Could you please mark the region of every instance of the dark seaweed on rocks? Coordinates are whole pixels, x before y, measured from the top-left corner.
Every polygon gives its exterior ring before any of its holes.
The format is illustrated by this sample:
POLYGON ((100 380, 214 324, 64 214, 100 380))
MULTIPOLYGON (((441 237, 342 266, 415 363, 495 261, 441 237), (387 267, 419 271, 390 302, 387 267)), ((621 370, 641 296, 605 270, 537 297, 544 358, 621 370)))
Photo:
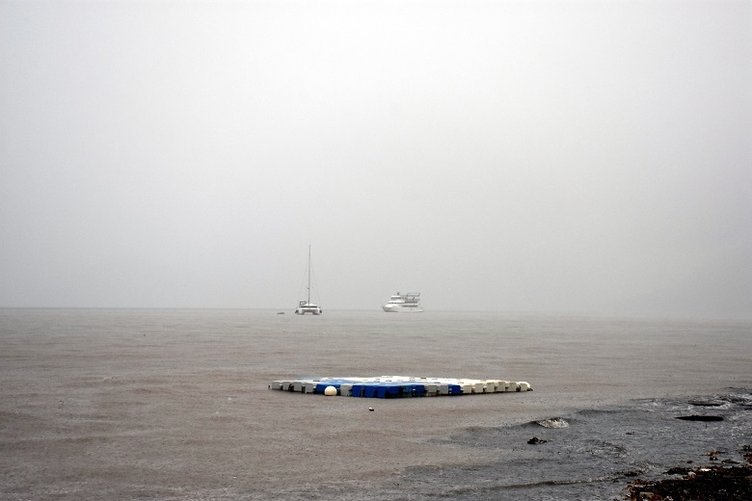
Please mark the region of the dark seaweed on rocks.
POLYGON ((752 499, 752 466, 748 465, 729 467, 716 466, 708 468, 696 468, 688 471, 684 477, 679 479, 665 479, 654 482, 635 482, 629 488, 630 500, 635 501, 666 501, 670 499, 674 501, 692 501, 696 500, 713 501, 747 501, 752 499))

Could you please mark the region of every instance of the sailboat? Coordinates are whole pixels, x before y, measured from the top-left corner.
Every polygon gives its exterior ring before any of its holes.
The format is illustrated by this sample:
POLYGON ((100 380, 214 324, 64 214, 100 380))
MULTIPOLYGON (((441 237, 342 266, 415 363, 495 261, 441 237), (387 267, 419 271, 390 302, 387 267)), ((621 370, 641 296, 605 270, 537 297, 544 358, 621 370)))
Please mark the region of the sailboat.
POLYGON ((308 263, 308 272, 307 295, 307 299, 299 301, 299 305, 295 311, 296 314, 301 315, 308 313, 315 315, 320 315, 323 311, 321 307, 315 304, 311 303, 311 247, 309 244, 308 263))

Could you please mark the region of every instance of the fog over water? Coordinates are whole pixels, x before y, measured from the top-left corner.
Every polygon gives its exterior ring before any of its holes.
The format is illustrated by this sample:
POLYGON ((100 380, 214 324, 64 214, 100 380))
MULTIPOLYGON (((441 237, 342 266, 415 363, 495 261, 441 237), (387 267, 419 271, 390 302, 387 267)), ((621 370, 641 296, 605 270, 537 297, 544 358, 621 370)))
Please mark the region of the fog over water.
POLYGON ((313 297, 327 309, 377 309, 396 290, 420 290, 427 310, 477 310, 741 318, 752 317, 752 1, 527 1, 217 1, 109 2, 0 0, 0 306, 278 308, 291 311, 304 295, 308 244, 313 246, 313 297))

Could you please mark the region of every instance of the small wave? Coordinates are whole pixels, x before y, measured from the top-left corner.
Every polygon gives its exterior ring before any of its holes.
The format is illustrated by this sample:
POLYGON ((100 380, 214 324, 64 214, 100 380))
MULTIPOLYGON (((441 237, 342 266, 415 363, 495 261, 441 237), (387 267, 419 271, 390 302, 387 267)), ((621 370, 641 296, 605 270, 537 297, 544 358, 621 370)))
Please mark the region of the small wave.
POLYGON ((707 399, 705 400, 690 400, 688 403, 694 406, 705 407, 721 407, 725 405, 728 406, 729 402, 723 400, 715 399, 707 399))
POLYGON ((555 417, 537 421, 535 423, 545 428, 556 429, 566 428, 569 427, 569 423, 564 419, 560 417, 555 417))

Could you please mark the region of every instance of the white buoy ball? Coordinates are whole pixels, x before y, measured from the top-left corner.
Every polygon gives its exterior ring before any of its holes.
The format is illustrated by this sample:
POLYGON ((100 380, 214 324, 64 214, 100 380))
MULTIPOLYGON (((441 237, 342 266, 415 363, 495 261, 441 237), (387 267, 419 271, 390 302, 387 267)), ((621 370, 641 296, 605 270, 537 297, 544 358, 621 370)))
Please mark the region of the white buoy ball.
POLYGON ((335 396, 337 395, 337 391, 336 387, 329 385, 331 386, 327 386, 324 391, 324 395, 329 396, 335 396))

